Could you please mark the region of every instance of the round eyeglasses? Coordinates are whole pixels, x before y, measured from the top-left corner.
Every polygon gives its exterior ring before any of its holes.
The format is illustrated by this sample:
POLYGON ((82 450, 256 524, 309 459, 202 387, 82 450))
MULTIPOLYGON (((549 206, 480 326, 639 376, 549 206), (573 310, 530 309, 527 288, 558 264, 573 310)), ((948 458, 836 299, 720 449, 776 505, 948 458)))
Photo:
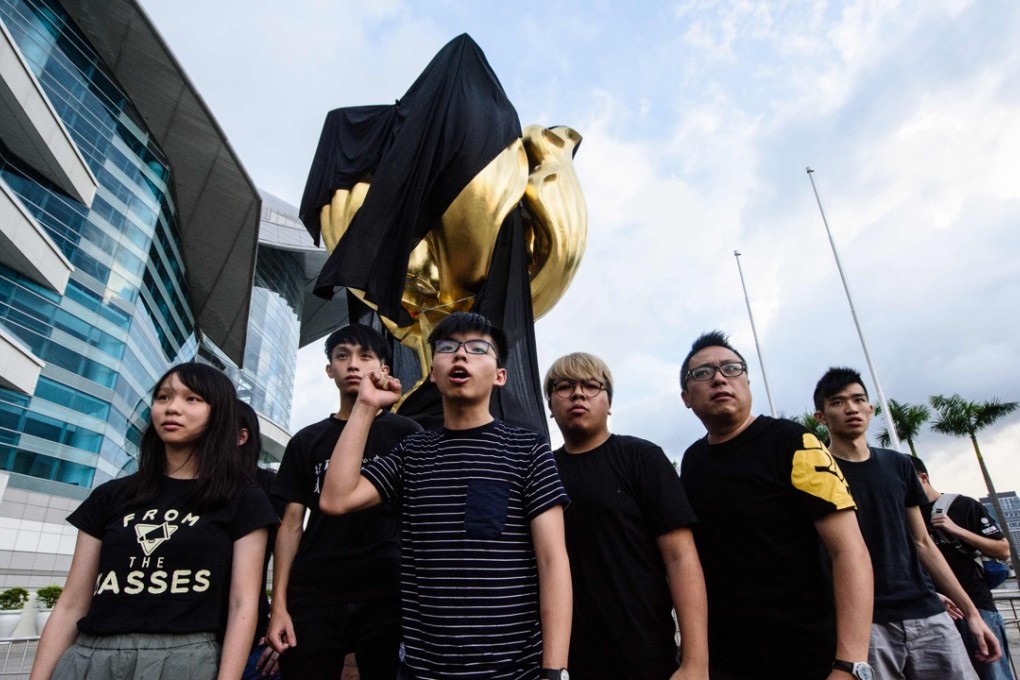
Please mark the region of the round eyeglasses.
POLYGON ((440 354, 451 354, 455 353, 463 346, 466 353, 470 355, 484 355, 491 349, 495 352, 493 345, 488 341, 481 339, 473 339, 461 342, 456 340, 448 339, 444 339, 435 341, 435 353, 440 354))
POLYGON ((704 382, 712 380, 717 372, 728 378, 734 378, 740 375, 746 371, 746 365, 742 362, 727 362, 718 366, 707 364, 690 369, 687 374, 688 379, 692 379, 699 382, 704 382))
POLYGON ((569 380, 562 380, 553 385, 553 391, 558 397, 566 399, 572 396, 576 387, 580 387, 582 395, 590 399, 596 397, 601 391, 607 388, 602 382, 594 380, 577 381, 569 380))

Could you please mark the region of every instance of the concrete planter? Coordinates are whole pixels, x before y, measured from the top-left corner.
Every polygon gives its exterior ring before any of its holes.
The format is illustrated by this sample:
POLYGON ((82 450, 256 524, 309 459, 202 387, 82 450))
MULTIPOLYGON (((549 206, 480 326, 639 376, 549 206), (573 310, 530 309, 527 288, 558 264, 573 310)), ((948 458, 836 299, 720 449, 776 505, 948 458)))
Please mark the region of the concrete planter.
POLYGON ((0 610, 0 638, 9 638, 18 624, 22 613, 21 609, 15 610, 0 610))
POLYGON ((37 614, 36 621, 36 634, 41 635, 42 631, 52 612, 52 609, 40 609, 37 614))

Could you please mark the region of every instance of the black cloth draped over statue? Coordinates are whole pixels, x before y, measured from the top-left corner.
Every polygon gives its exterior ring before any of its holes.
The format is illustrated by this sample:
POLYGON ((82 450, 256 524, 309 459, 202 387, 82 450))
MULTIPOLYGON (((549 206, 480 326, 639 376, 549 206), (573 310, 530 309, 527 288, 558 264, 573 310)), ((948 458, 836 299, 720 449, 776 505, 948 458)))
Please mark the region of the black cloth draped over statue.
MULTIPOLYGON (((403 97, 394 104, 340 108, 327 115, 300 205, 300 217, 317 245, 320 240, 320 212, 338 189, 350 189, 359 181, 371 182, 364 202, 318 276, 315 293, 329 299, 338 285, 362 290, 380 313, 404 326, 413 321, 401 302, 410 252, 434 225, 464 187, 522 132, 518 117, 479 46, 465 33, 444 46, 403 97)), ((501 327, 510 339, 507 385, 497 391, 492 403, 493 416, 548 434, 538 372, 525 236, 524 207, 516 207, 501 226, 487 279, 471 307, 501 327)), ((429 426, 441 423, 441 402, 431 382, 410 395, 399 411, 429 426)), ((396 351, 395 372, 404 385, 412 384, 420 374, 412 352, 396 351)), ((351 320, 367 321, 367 309, 351 299, 351 320)))

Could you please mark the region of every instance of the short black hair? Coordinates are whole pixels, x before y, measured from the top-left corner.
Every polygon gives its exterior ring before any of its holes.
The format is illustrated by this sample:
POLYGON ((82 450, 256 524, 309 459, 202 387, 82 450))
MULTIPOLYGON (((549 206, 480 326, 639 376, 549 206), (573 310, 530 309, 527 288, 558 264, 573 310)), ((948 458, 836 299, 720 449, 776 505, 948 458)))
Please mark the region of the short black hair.
POLYGON ((508 349, 507 338, 503 331, 483 315, 472 312, 456 312, 441 320, 433 330, 428 339, 428 343, 433 353, 434 353, 437 340, 451 339, 453 335, 469 333, 476 333, 489 336, 493 341, 497 357, 497 365, 502 368, 505 363, 508 349))
POLYGON ((689 364, 692 357, 700 351, 709 347, 722 347, 731 351, 739 357, 746 367, 746 361, 739 351, 737 350, 729 343, 728 338, 722 331, 715 330, 704 333, 695 340, 683 361, 680 372, 680 377, 681 389, 686 390, 688 380, 689 364))
POLYGON ((238 399, 237 404, 239 423, 239 429, 245 429, 248 433, 247 441, 239 446, 239 452, 242 464, 247 474, 254 479, 262 449, 260 427, 257 413, 250 404, 238 399))
POLYGON ((390 345, 380 332, 369 326, 358 323, 352 323, 333 332, 327 337, 324 347, 327 359, 332 361, 332 352, 339 344, 346 344, 370 350, 377 356, 382 364, 386 366, 391 366, 392 356, 390 345))
POLYGON ((916 456, 912 455, 908 456, 915 469, 916 473, 921 474, 919 473, 929 474, 926 466, 922 459, 916 456))
POLYGON ((813 394, 813 398, 816 411, 822 411, 826 399, 853 384, 860 384, 866 396, 868 396, 868 391, 859 372, 851 368, 845 367, 830 367, 818 382, 813 394))

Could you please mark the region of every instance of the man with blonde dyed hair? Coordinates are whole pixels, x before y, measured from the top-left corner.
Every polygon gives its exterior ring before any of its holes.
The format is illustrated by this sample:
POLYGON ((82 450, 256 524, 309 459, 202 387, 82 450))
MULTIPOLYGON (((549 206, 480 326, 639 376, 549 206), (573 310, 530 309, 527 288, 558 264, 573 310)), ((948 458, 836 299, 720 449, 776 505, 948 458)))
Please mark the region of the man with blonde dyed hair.
POLYGON ((588 353, 575 353, 556 359, 545 377, 544 388, 551 412, 564 438, 564 446, 554 452, 561 479, 572 501, 564 513, 567 549, 571 564, 574 606, 568 665, 574 677, 589 679, 630 677, 651 680, 708 678, 706 593, 701 567, 689 526, 696 521, 675 469, 658 446, 639 438, 610 434, 608 422, 613 391, 611 371, 601 359, 588 353), (682 665, 679 661, 671 609, 675 607, 681 633, 682 665))

